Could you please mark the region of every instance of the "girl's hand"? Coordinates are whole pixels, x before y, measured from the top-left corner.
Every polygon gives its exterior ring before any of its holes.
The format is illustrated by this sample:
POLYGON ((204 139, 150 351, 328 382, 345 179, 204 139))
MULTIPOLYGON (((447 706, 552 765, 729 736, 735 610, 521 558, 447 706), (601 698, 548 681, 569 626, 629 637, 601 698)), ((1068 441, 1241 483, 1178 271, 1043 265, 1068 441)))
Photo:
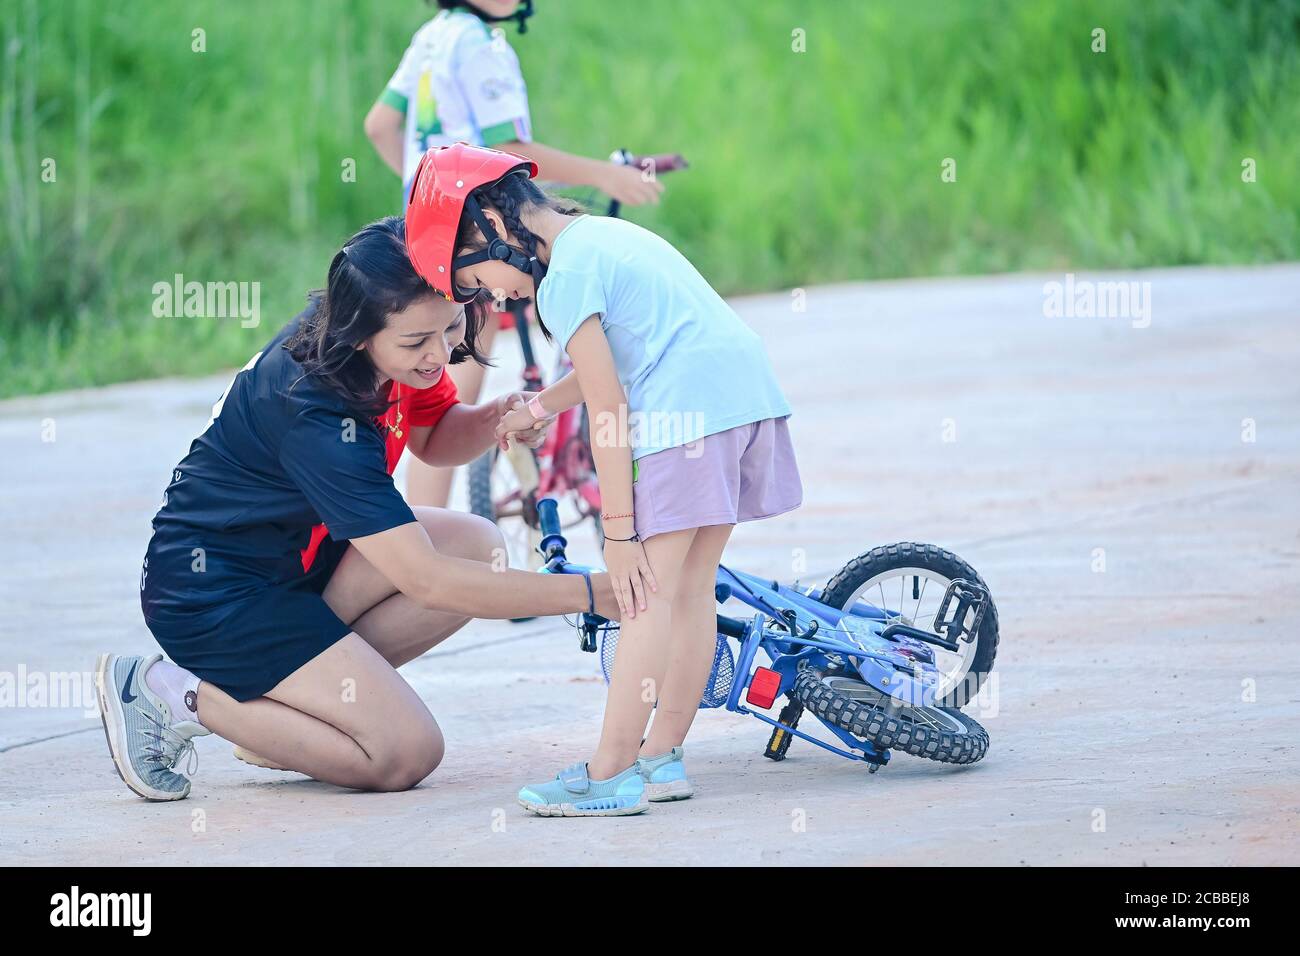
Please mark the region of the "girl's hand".
POLYGON ((638 610, 646 610, 646 590, 657 591, 657 583, 641 542, 616 541, 607 539, 605 543, 604 556, 615 597, 623 617, 630 619, 635 617, 638 610))
POLYGON ((507 450, 509 438, 514 438, 531 448, 537 448, 545 439, 547 430, 553 419, 535 419, 524 404, 533 393, 516 392, 501 398, 500 406, 501 417, 495 429, 495 436, 502 451, 507 450))
POLYGON ((522 437, 519 433, 532 433, 536 426, 546 427, 547 420, 535 420, 533 416, 524 405, 521 404, 503 415, 496 426, 495 434, 499 444, 504 451, 507 442, 510 437, 522 437))

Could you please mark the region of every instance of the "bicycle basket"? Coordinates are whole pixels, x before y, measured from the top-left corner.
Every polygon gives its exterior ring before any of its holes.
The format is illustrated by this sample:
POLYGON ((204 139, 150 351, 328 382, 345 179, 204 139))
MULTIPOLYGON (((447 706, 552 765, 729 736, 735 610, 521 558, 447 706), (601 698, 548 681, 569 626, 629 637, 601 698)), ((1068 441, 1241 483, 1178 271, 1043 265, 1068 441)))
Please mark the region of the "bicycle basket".
MULTIPOLYGON (((699 707, 703 709, 716 708, 724 705, 729 696, 734 676, 735 663, 727 637, 716 635, 717 642, 711 671, 699 707)), ((602 634, 600 654, 601 665, 605 681, 609 683, 618 643, 619 627, 610 627, 602 634)))

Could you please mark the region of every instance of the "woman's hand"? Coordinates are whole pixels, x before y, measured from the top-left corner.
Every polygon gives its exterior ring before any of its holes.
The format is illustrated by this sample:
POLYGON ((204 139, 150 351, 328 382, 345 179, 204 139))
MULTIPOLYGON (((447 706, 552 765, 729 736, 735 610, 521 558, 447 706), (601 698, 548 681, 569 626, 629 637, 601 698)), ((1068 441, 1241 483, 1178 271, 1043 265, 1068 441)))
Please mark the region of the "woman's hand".
POLYGON ((606 538, 604 556, 612 588, 622 616, 630 619, 635 617, 638 610, 646 610, 646 591, 657 591, 657 582, 640 541, 617 541, 606 538))

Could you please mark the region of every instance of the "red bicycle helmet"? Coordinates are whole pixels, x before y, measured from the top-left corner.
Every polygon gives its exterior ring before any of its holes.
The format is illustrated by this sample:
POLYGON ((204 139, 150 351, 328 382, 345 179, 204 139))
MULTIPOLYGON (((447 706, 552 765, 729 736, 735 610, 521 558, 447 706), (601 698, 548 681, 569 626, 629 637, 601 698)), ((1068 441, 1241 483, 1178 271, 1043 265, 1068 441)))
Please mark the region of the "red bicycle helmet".
POLYGON ((507 244, 500 238, 484 215, 474 194, 480 188, 493 186, 509 175, 522 173, 533 179, 537 174, 538 166, 528 159, 503 151, 460 143, 428 150, 419 163, 412 184, 405 216, 405 230, 408 255, 418 274, 445 298, 462 303, 473 300, 478 290, 458 290, 453 277, 456 269, 493 259, 505 262, 524 272, 531 272, 539 265, 521 250, 507 244), (455 259, 455 241, 462 217, 466 211, 472 216, 488 243, 486 249, 455 259))

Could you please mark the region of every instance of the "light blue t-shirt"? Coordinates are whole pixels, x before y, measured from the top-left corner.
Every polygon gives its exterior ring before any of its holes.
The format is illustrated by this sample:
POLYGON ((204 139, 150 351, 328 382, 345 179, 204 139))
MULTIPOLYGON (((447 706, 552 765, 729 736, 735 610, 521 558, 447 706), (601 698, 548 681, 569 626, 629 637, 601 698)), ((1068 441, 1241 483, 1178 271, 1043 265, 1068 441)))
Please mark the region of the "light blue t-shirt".
MULTIPOLYGON (((585 215, 566 226, 555 239, 547 272, 537 291, 539 316, 563 348, 586 318, 598 314, 628 400, 628 425, 634 460, 748 423, 792 414, 777 381, 760 337, 742 321, 682 254, 659 236, 625 220, 585 215)), ((593 441, 600 434, 601 422, 592 421, 593 441)))

